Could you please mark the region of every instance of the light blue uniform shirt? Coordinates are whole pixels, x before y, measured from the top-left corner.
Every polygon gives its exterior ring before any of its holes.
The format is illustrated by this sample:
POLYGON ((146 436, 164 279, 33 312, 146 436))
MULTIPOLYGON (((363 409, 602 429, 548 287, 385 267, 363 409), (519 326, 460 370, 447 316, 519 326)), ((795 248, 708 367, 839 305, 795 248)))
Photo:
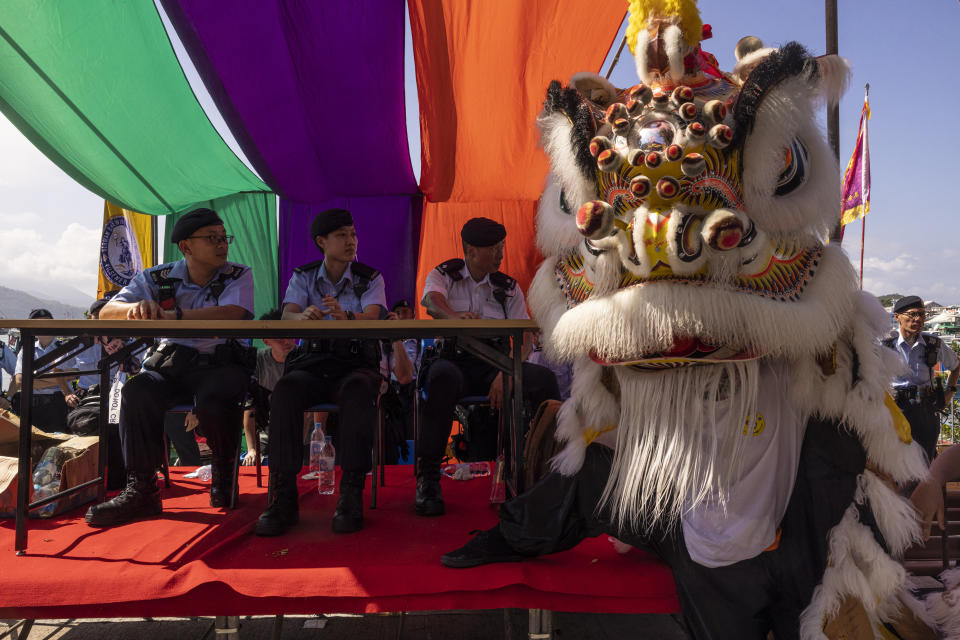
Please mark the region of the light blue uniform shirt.
MULTIPOLYGON (((930 385, 930 369, 925 361, 926 343, 924 334, 920 334, 912 346, 904 340, 902 333, 898 333, 898 337, 895 346, 896 350, 906 363, 909 369, 909 374, 905 376, 897 376, 892 383, 895 388, 913 385, 921 387, 930 385)), ((960 364, 957 356, 949 346, 941 338, 939 346, 939 354, 938 359, 944 371, 956 369, 960 364)))
MULTIPOLYGON (((34 355, 35 360, 57 348, 60 344, 55 338, 45 347, 41 346, 39 342, 35 342, 34 355)), ((63 392, 59 387, 37 388, 34 386, 33 394, 50 395, 63 392)), ((22 374, 23 358, 23 348, 17 356, 15 368, 15 374, 22 374)), ((71 358, 56 366, 60 369, 69 369, 76 368, 75 359, 71 358)))
MULTIPOLYGON (((322 301, 325 296, 330 295, 337 299, 342 309, 357 314, 362 313, 367 306, 377 304, 382 309, 386 309, 385 286, 383 277, 379 274, 369 282, 367 290, 358 299, 354 289, 354 277, 352 271, 352 265, 348 265, 341 279, 335 284, 328 279, 324 263, 318 267, 299 272, 295 271, 291 277, 283 301, 283 305, 290 303, 295 304, 303 310, 312 305, 322 309, 325 308, 322 301)), ((324 319, 334 319, 328 314, 324 319)))
POLYGON ((10 376, 14 375, 17 362, 17 356, 9 346, 4 343, 0 343, 0 369, 7 372, 10 376))
MULTIPOLYGON (((169 270, 167 278, 180 280, 175 285, 176 304, 184 310, 233 305, 239 306, 247 311, 247 319, 252 318, 254 313, 254 284, 252 271, 249 267, 228 261, 210 282, 202 287, 190 282, 185 260, 180 260, 147 269, 136 275, 112 300, 129 303, 147 299, 159 302, 159 286, 152 280, 151 272, 169 270), (219 280, 219 275, 233 271, 234 267, 242 267, 243 271, 237 278, 228 278, 225 282, 225 287, 217 301, 211 293, 211 285, 219 280)), ((227 341, 223 339, 203 338, 162 338, 161 343, 175 343, 196 349, 202 353, 212 353, 217 345, 227 341)))
MULTIPOLYGON (((76 368, 81 371, 97 369, 102 355, 102 346, 96 341, 92 346, 76 355, 75 360, 76 368)), ((80 388, 87 389, 92 385, 100 383, 100 378, 99 374, 89 374, 87 375, 80 375, 78 382, 80 388)))

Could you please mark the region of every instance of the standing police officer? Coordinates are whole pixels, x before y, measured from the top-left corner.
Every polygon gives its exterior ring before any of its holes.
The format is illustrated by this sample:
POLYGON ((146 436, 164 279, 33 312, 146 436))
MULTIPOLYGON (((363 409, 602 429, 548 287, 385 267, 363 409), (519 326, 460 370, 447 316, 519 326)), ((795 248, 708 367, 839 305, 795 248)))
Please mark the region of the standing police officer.
MULTIPOLYGON (((233 342, 211 338, 191 339, 163 339, 155 352, 144 363, 144 371, 130 379, 122 389, 119 429, 124 462, 129 474, 126 488, 112 500, 89 508, 85 521, 94 526, 111 526, 162 513, 162 505, 154 474, 164 455, 162 439, 165 412, 177 403, 191 402, 213 453, 210 504, 215 507, 227 507, 236 490, 234 479, 234 461, 241 430, 242 405, 250 374, 243 361, 243 348, 233 342)), ((227 261, 228 247, 234 237, 226 234, 221 218, 211 209, 200 208, 185 215, 176 222, 170 239, 177 244, 185 259, 144 270, 101 309, 99 318, 141 320, 244 320, 253 317, 254 286, 251 268, 227 261)))
MULTIPOLYGON (((490 219, 481 217, 469 220, 460 230, 465 259, 449 259, 429 273, 426 279, 422 303, 433 318, 490 319, 529 319, 522 292, 513 279, 498 270, 502 261, 506 231, 502 225, 490 219)), ((445 341, 442 356, 429 367, 424 384, 426 395, 422 410, 422 426, 417 444, 415 512, 423 516, 442 515, 445 510, 440 487, 440 468, 457 400, 465 395, 488 395, 492 409, 498 409, 502 401, 502 375, 492 365, 456 349, 450 341, 445 341)), ((524 362, 523 366, 524 398, 535 410, 543 400, 560 398, 555 375, 547 368, 524 362)), ((526 335, 523 346, 524 358, 529 353, 531 342, 526 335)), ((493 346, 509 352, 509 344, 501 340, 493 346)))
POLYGON ((921 445, 931 461, 936 457, 936 446, 940 431, 939 411, 949 405, 957 388, 957 380, 960 373, 960 361, 955 353, 937 336, 921 332, 925 317, 925 309, 921 297, 911 295, 899 299, 894 306, 894 316, 900 328, 883 342, 886 346, 895 350, 905 363, 909 372, 896 378, 893 383, 897 404, 910 423, 913 438, 921 445), (950 371, 945 390, 939 380, 934 384, 933 368, 940 361, 942 369, 950 371))
MULTIPOLYGON (((303 413, 309 407, 321 402, 336 402, 339 406, 340 429, 337 450, 342 471, 339 497, 331 528, 336 533, 351 533, 363 528, 362 493, 366 474, 371 468, 371 453, 377 418, 376 404, 381 380, 379 372, 380 354, 377 340, 309 339, 288 356, 285 375, 277 382, 272 393, 268 448, 269 464, 268 506, 257 522, 255 533, 261 536, 281 535, 299 520, 296 477, 303 464, 303 413)), ((384 279, 377 270, 354 260, 357 253, 357 235, 350 212, 342 209, 328 209, 318 214, 311 225, 311 236, 325 258, 295 269, 282 304, 284 320, 378 320, 386 307, 384 279)))

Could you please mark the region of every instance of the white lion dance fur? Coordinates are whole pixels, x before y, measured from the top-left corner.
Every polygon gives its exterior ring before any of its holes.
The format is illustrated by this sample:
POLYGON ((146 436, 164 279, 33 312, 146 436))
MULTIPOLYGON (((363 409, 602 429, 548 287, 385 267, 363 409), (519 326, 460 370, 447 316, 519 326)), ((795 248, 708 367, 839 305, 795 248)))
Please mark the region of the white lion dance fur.
POLYGON ((618 522, 648 529, 654 522, 673 519, 708 496, 723 497, 739 470, 740 450, 723 432, 743 429, 743 417, 755 414, 758 362, 781 362, 792 378, 788 399, 802 416, 829 419, 856 435, 868 456, 853 503, 829 534, 829 565, 801 620, 801 638, 824 638, 824 624, 850 596, 860 601, 874 628, 900 614, 902 607, 920 611, 905 589, 905 570, 895 558, 921 537, 914 510, 893 486, 924 478, 927 470, 922 449, 897 429, 887 390, 899 368, 897 357, 878 342, 888 327, 887 316, 873 297, 859 292, 853 268, 839 246, 824 242, 840 211, 839 169, 815 118, 819 104, 839 101, 848 73, 846 62, 834 56, 812 58, 798 45, 754 51, 738 65, 737 75, 706 76, 693 64, 678 77, 679 20, 674 16, 665 41, 650 30, 651 46, 665 43, 670 52, 668 67, 647 74, 649 48, 637 42, 641 79, 658 81, 621 91, 596 74, 576 74, 568 87, 552 84, 538 124, 552 168, 538 213, 537 241, 545 258, 530 289, 530 305, 543 330, 548 354, 575 365, 572 392, 559 413, 557 435, 566 444, 553 466, 567 476, 581 468, 588 444, 598 442, 614 449, 614 459, 604 498, 618 522), (738 403, 728 424, 711 430, 713 405, 731 393, 738 403), (858 519, 857 503, 868 501, 890 553, 858 519), (692 338, 717 350, 698 362, 676 345, 692 338))

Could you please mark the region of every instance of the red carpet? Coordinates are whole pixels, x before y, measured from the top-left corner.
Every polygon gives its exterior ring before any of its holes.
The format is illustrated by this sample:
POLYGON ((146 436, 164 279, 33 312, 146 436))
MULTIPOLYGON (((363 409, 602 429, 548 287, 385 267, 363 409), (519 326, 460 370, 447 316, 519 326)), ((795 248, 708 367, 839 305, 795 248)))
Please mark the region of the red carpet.
MULTIPOLYGON (((354 535, 334 535, 329 529, 336 496, 319 496, 311 486, 301 485, 301 523, 285 537, 260 539, 252 535, 253 524, 264 507, 266 489, 257 489, 253 468, 242 468, 240 506, 233 512, 208 507, 206 484, 182 477, 184 472, 174 468, 171 488, 164 490, 164 514, 158 518, 109 529, 92 529, 83 522, 86 506, 51 520, 31 520, 27 555, 14 556, 14 519, 0 520, 0 619, 216 615, 335 612, 358 613, 367 612, 518 607, 566 611, 663 613, 679 611, 672 578, 666 566, 637 551, 620 557, 605 538, 592 539, 567 552, 520 563, 493 565, 457 571, 440 566, 439 555, 467 542, 470 530, 491 527, 496 521, 495 511, 488 507, 490 477, 463 482, 443 479, 447 516, 423 519, 413 514, 414 481, 411 467, 388 467, 387 485, 378 492, 378 509, 365 511, 365 529, 354 535)), ((364 497, 369 505, 369 486, 364 497)))

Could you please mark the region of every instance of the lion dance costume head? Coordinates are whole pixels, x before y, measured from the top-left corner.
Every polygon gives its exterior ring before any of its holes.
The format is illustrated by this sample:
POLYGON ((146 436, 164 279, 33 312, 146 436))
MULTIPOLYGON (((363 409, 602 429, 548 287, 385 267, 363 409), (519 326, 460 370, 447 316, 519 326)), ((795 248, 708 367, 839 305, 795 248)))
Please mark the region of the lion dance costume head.
POLYGON ((840 171, 815 118, 820 104, 839 101, 849 75, 846 61, 835 56, 813 57, 797 43, 766 49, 757 38, 744 38, 737 47, 738 65, 728 74, 699 45, 711 28, 701 22, 695 0, 633 0, 627 38, 637 63, 639 83, 622 91, 594 73, 575 74, 567 87, 552 82, 538 124, 552 168, 538 214, 537 242, 545 258, 531 286, 530 305, 544 332, 546 350, 557 359, 574 363, 573 393, 560 412, 558 436, 567 443, 553 466, 568 475, 580 469, 587 445, 596 442, 612 447, 615 458, 603 497, 619 524, 640 530, 675 521, 700 504, 725 505, 744 470, 743 434, 757 428, 756 411, 763 373, 773 366, 788 379, 784 400, 804 423, 814 418, 855 433, 868 458, 847 513, 831 532, 829 565, 804 618, 804 637, 821 637, 823 625, 846 598, 857 598, 873 625, 894 617, 902 609, 905 572, 894 558, 919 537, 913 511, 893 487, 924 476, 924 457, 886 391, 898 366, 894 353, 878 344, 890 321, 875 299, 859 292, 855 273, 840 247, 825 240, 840 211, 840 171), (872 507, 880 537, 861 522, 863 504, 872 507))

